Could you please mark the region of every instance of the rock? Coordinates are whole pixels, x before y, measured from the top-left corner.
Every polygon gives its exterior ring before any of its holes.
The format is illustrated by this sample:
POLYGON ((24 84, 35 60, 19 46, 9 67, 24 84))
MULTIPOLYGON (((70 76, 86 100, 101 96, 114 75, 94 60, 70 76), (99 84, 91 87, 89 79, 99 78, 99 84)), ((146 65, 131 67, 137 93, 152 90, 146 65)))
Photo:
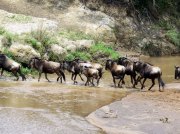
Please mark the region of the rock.
POLYGON ((76 47, 77 49, 76 45, 70 44, 72 45, 68 45, 66 48, 67 51, 73 51, 71 52, 76 51, 76 47))
POLYGON ((15 57, 19 63, 20 62, 26 63, 28 64, 30 59, 33 57, 40 57, 40 54, 39 53, 35 51, 35 49, 28 45, 25 45, 17 43, 13 43, 10 47, 9 50, 15 57))
POLYGON ((115 26, 115 20, 111 17, 99 11, 92 11, 86 8, 87 9, 85 9, 81 7, 72 7, 68 9, 68 12, 63 15, 60 27, 62 28, 66 27, 66 29, 74 29, 75 31, 79 31, 92 36, 92 37, 99 38, 106 42, 115 42, 116 40, 116 38, 113 30, 115 26))
POLYGON ((76 43, 77 48, 80 49, 86 49, 91 47, 91 46, 95 44, 94 40, 77 40, 76 43))
POLYGON ((51 44, 50 50, 51 52, 57 55, 63 55, 67 53, 67 51, 59 45, 57 44, 53 44, 52 46, 51 44))
POLYGON ((3 36, 0 36, 0 51, 3 51, 3 44, 2 39, 3 41, 3 36))

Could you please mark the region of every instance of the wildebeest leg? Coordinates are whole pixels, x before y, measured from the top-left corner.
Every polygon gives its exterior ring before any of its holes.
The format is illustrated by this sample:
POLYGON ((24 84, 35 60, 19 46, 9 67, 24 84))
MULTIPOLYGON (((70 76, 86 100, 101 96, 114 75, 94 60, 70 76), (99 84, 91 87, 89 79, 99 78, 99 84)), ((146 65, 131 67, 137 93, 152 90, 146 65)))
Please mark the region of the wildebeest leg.
POLYGON ((71 80, 75 80, 72 78, 74 77, 74 73, 72 73, 71 78, 71 80))
POLYGON ((3 74, 4 69, 1 69, 1 77, 3 74))
POLYGON ((18 72, 22 78, 22 81, 26 80, 26 78, 24 74, 23 75, 20 69, 19 68, 18 72))
POLYGON ((48 81, 49 83, 50 81, 47 77, 47 73, 45 73, 45 77, 48 81))
POLYGON ((144 88, 144 84, 147 78, 144 78, 141 88, 142 90, 144 88))
POLYGON ((147 90, 151 90, 151 89, 155 84, 155 78, 152 78, 152 84, 150 88, 147 90))
POLYGON ((42 72, 39 72, 39 76, 38 81, 39 83, 41 76, 42 72))
POLYGON ((91 79, 91 83, 94 87, 95 86, 94 82, 94 78, 93 77, 89 79, 91 79))
POLYGON ((12 71, 12 72, 17 79, 17 82, 19 80, 19 76, 17 75, 17 71, 12 71))
POLYGON ((100 78, 97 78, 97 87, 99 84, 100 78))
POLYGON ((86 81, 85 85, 86 87, 89 82, 89 77, 87 77, 87 81, 86 81))
POLYGON ((78 74, 82 81, 84 81, 84 80, 81 75, 82 74, 78 74))
POLYGON ((116 88, 116 82, 114 76, 113 79, 114 85, 116 88))
POLYGON ((73 74, 75 75, 74 78, 74 84, 77 84, 76 78, 77 76, 77 74, 73 74))

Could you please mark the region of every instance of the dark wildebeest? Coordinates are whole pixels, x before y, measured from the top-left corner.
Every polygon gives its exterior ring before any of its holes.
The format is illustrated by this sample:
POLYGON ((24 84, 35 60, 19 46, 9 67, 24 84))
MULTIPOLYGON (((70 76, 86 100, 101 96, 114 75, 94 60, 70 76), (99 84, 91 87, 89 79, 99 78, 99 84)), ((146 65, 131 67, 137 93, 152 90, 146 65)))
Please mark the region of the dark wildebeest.
POLYGON ((63 64, 63 69, 65 69, 69 72, 72 73, 71 78, 72 81, 73 79, 75 85, 77 83, 76 78, 78 74, 79 76, 80 77, 82 81, 84 81, 81 75, 82 71, 80 66, 79 63, 78 63, 75 61, 64 61, 63 64))
POLYGON ((2 68, 1 73, 2 76, 4 70, 9 71, 7 72, 12 72, 13 73, 16 78, 17 76, 17 80, 19 80, 19 78, 18 74, 21 76, 23 81, 27 79, 26 78, 24 74, 22 74, 21 69, 21 65, 13 60, 9 58, 4 54, 0 54, 0 68, 2 68))
POLYGON ((175 66, 175 79, 180 79, 180 66, 175 66))
POLYGON ((161 77, 162 75, 161 69, 158 67, 156 67, 148 63, 143 62, 139 61, 135 62, 134 63, 134 68, 136 72, 140 74, 140 77, 137 78, 136 83, 137 85, 137 82, 144 78, 143 83, 141 85, 141 89, 145 88, 144 87, 144 84, 147 78, 152 80, 152 84, 148 90, 152 90, 150 89, 155 85, 155 81, 156 77, 158 79, 159 87, 159 91, 161 91, 160 87, 162 86, 163 90, 165 85, 165 84, 162 79, 161 77))
POLYGON ((107 60, 106 63, 105 69, 108 70, 110 70, 113 78, 114 85, 116 88, 116 83, 115 79, 120 79, 118 85, 118 87, 121 87, 120 84, 122 80, 122 84, 125 84, 124 80, 125 72, 125 67, 121 65, 117 65, 117 63, 115 61, 111 60, 107 60))
POLYGON ((103 73, 102 71, 103 69, 102 65, 101 65, 97 63, 92 63, 84 61, 80 61, 79 59, 76 59, 72 61, 64 61, 63 64, 63 68, 72 73, 71 79, 74 81, 74 84, 77 83, 76 78, 78 74, 83 82, 84 81, 81 75, 82 72, 85 67, 88 68, 92 68, 97 69, 99 73, 99 77, 101 78, 103 73))
POLYGON ((134 62, 129 59, 125 57, 121 57, 119 58, 117 63, 124 66, 126 68, 125 73, 126 75, 130 75, 131 79, 131 82, 134 88, 135 88, 136 74, 135 69, 134 71, 133 64, 134 62))
POLYGON ((64 72, 63 71, 60 63, 56 62, 49 61, 40 59, 41 58, 36 57, 35 58, 31 58, 29 62, 30 67, 33 68, 34 68, 39 71, 39 76, 38 81, 40 81, 41 75, 43 73, 45 73, 45 77, 48 81, 49 82, 51 81, 47 78, 47 74, 51 74, 56 73, 58 76, 57 81, 60 77, 61 81, 62 84, 62 79, 61 79, 62 77, 64 81, 66 81, 64 72))
POLYGON ((94 79, 97 79, 97 87, 99 84, 99 78, 100 80, 101 76, 99 76, 99 71, 97 69, 89 67, 85 67, 82 71, 82 73, 86 76, 87 80, 85 84, 85 86, 90 83, 94 86, 95 86, 93 82, 94 79))

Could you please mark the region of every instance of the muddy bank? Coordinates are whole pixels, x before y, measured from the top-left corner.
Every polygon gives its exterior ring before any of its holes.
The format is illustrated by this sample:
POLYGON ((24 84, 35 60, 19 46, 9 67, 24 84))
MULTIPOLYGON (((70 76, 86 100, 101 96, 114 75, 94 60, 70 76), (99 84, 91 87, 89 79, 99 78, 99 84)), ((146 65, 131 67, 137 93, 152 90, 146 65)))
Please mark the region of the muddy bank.
POLYGON ((180 127, 180 83, 170 83, 172 84, 167 84, 165 92, 162 93, 158 91, 152 92, 145 91, 143 92, 135 92, 129 95, 121 101, 118 101, 111 104, 103 107, 90 114, 87 118, 88 121, 97 126, 103 129, 106 133, 111 134, 167 134, 171 133, 175 134, 179 134, 180 130, 179 125, 180 127))

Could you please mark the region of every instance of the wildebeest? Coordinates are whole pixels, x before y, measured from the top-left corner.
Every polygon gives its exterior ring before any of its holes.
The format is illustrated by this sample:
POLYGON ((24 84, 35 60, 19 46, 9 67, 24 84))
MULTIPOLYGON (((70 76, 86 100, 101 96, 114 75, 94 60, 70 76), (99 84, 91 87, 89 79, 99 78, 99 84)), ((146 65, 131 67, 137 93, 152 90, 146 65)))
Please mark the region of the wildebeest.
POLYGON ((175 79, 180 79, 180 66, 175 66, 175 79))
POLYGON ((135 63, 126 57, 121 57, 119 58, 117 63, 121 65, 125 66, 126 69, 125 72, 126 75, 130 75, 131 79, 131 84, 132 82, 133 87, 135 87, 136 75, 136 73, 133 67, 133 63, 135 63))
POLYGON ((125 72, 125 67, 121 65, 116 65, 118 64, 114 61, 110 59, 106 61, 106 64, 105 68, 106 70, 110 70, 113 78, 114 85, 116 88, 116 83, 115 79, 120 79, 118 85, 118 87, 122 86, 120 84, 122 80, 122 84, 125 84, 124 80, 125 72))
POLYGON ((141 85, 141 89, 145 88, 144 87, 144 84, 147 78, 152 80, 152 84, 148 90, 152 90, 150 89, 155 85, 155 81, 156 77, 158 79, 159 87, 159 91, 161 91, 160 87, 162 86, 163 90, 165 85, 165 84, 162 79, 161 76, 162 76, 162 72, 160 68, 152 65, 151 64, 139 61, 135 62, 134 63, 134 67, 135 71, 137 71, 140 75, 141 76, 137 78, 136 85, 137 83, 137 82, 144 78, 143 83, 141 85))
POLYGON ((85 76, 86 76, 87 80, 85 84, 85 86, 90 83, 94 86, 95 86, 93 81, 94 81, 95 78, 97 81, 97 87, 99 84, 99 80, 101 77, 99 75, 99 71, 97 69, 90 67, 85 67, 82 72, 85 76))
POLYGON ((16 78, 17 76, 17 80, 19 80, 19 78, 18 74, 21 76, 23 81, 27 79, 26 78, 24 74, 22 74, 21 69, 21 65, 13 60, 9 58, 4 54, 0 54, 0 67, 2 70, 1 71, 1 75, 2 75, 4 70, 9 71, 7 72, 12 72, 13 73, 16 78))
POLYGON ((103 72, 102 72, 103 70, 103 66, 101 64, 97 63, 93 63, 85 61, 81 61, 80 59, 75 59, 71 61, 64 61, 63 64, 63 68, 67 70, 72 73, 71 79, 74 81, 74 84, 77 83, 76 78, 78 74, 83 82, 84 81, 81 75, 82 71, 86 68, 93 68, 98 70, 98 74, 101 79, 103 72))
POLYGON ((63 61, 63 69, 65 69, 71 73, 72 73, 71 78, 72 81, 73 79, 75 85, 77 83, 76 78, 78 74, 79 76, 80 77, 82 81, 84 81, 81 75, 82 71, 80 66, 79 63, 78 63, 75 61, 63 61))
POLYGON ((57 82, 60 77, 61 81, 62 84, 62 81, 61 76, 65 82, 66 81, 64 72, 63 71, 60 63, 51 61, 44 60, 37 57, 33 57, 35 58, 31 58, 29 62, 30 67, 33 68, 34 68, 39 71, 39 76, 38 81, 40 81, 41 75, 43 73, 45 73, 45 77, 48 81, 49 82, 51 81, 47 78, 47 74, 51 74, 56 73, 58 76, 57 82))

